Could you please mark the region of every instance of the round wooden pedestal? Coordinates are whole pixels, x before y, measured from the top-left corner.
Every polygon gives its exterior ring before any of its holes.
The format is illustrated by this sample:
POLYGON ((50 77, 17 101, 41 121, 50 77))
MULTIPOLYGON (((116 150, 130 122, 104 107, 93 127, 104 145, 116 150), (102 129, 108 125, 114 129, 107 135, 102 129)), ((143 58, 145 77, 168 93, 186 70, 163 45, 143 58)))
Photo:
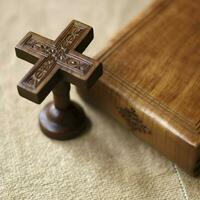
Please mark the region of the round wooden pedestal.
POLYGON ((58 140, 64 140, 71 139, 77 136, 82 133, 83 130, 87 127, 88 121, 88 120, 83 110, 79 105, 74 102, 71 102, 66 108, 62 110, 55 107, 54 103, 50 103, 45 106, 41 112, 39 118, 40 127, 43 133, 50 138, 58 140))

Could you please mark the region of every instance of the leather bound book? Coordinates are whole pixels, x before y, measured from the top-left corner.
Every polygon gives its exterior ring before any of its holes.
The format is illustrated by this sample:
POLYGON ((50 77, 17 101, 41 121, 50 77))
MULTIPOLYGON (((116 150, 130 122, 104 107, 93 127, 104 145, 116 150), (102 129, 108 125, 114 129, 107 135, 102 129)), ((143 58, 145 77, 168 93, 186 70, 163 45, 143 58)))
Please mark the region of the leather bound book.
POLYGON ((183 169, 192 175, 197 175, 200 170, 200 0, 161 0, 156 2, 141 15, 138 19, 133 21, 124 29, 116 37, 108 47, 95 57, 103 64, 104 73, 101 79, 89 90, 78 90, 82 97, 98 106, 103 110, 109 113, 116 119, 130 129, 138 137, 148 143, 183 169))

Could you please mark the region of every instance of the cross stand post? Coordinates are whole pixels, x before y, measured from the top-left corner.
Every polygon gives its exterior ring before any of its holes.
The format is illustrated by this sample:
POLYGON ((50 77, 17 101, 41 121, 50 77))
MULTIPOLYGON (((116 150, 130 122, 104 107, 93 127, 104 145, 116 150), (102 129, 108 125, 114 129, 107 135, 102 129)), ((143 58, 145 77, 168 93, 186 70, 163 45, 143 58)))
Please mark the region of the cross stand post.
POLYGON ((51 91, 53 91, 54 102, 47 104, 41 112, 39 117, 40 127, 44 134, 51 138, 61 140, 70 139, 75 137, 80 134, 82 130, 86 127, 87 122, 87 118, 81 107, 76 103, 70 100, 70 82, 78 87, 90 88, 102 74, 102 65, 97 61, 82 54, 81 54, 89 44, 93 38, 93 29, 89 26, 80 22, 73 20, 67 27, 58 37, 55 41, 46 38, 32 32, 29 32, 19 43, 16 47, 16 55, 21 58, 35 65, 23 78, 18 85, 18 91, 20 95, 38 104, 42 102, 51 91))

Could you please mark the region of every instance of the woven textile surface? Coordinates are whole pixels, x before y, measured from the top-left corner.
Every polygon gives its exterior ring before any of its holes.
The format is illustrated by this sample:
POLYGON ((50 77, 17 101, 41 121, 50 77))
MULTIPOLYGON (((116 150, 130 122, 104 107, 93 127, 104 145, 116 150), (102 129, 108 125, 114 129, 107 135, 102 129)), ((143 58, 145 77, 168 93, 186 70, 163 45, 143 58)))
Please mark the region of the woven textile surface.
POLYGON ((151 200, 172 199, 177 200, 200 199, 200 178, 195 179, 189 176, 146 144, 138 139, 131 133, 104 114, 89 105, 85 104, 78 96, 73 87, 70 97, 81 104, 92 122, 92 127, 83 135, 76 139, 63 142, 51 140, 44 136, 41 132, 38 125, 38 115, 43 106, 53 98, 51 94, 40 106, 18 96, 16 84, 33 65, 16 58, 14 48, 19 41, 29 30, 53 39, 61 32, 72 19, 77 19, 94 27, 95 33, 95 39, 85 53, 89 56, 93 56, 101 50, 116 33, 153 1, 147 0, 103 0, 99 1, 95 0, 61 0, 57 1, 49 0, 0 0, 0 118, 0 199, 5 200, 17 199, 51 200, 97 200, 104 199, 108 200, 139 199, 151 200))

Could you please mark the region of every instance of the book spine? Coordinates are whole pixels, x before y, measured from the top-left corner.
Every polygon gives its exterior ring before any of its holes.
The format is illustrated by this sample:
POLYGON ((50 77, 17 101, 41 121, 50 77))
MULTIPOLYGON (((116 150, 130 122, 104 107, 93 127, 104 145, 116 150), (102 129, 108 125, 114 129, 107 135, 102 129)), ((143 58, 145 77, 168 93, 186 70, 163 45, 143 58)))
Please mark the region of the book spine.
POLYGON ((135 135, 142 140, 148 143, 162 154, 167 158, 174 162, 179 166, 190 174, 195 176, 197 171, 197 162, 199 166, 199 149, 182 138, 177 136, 177 132, 173 130, 174 129, 167 126, 164 121, 160 121, 159 116, 149 110, 149 106, 148 109, 137 96, 134 97, 126 92, 123 92, 123 89, 116 85, 118 84, 110 81, 112 80, 105 73, 103 77, 96 83, 94 87, 89 90, 78 90, 81 97, 88 102, 96 106, 102 110, 107 112, 111 116, 116 119, 119 123, 123 125, 131 131, 135 135))

